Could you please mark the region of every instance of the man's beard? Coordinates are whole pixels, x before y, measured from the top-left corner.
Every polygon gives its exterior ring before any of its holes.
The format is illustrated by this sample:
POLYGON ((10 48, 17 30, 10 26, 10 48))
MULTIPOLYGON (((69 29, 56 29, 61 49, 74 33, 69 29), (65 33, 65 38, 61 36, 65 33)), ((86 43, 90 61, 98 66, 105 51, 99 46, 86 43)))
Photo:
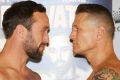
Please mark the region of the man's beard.
POLYGON ((28 37, 24 44, 24 49, 30 60, 34 61, 35 62, 40 62, 42 58, 43 53, 42 55, 43 51, 40 51, 39 49, 42 44, 43 46, 43 43, 39 44, 38 48, 36 45, 37 45, 35 40, 33 38, 31 34, 31 32, 28 36, 28 37))
POLYGON ((42 52, 39 51, 39 47, 37 48, 31 48, 29 47, 26 51, 26 53, 29 57, 29 59, 36 62, 40 62, 42 58, 42 52))

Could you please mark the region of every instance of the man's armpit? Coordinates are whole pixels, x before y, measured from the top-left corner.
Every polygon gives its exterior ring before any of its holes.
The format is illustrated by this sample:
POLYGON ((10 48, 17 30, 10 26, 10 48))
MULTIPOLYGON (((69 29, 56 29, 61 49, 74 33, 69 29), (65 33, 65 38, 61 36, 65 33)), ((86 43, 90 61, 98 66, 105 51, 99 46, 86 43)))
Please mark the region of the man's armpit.
POLYGON ((103 68, 96 73, 94 75, 92 80, 120 80, 120 75, 112 69, 107 68, 103 68))

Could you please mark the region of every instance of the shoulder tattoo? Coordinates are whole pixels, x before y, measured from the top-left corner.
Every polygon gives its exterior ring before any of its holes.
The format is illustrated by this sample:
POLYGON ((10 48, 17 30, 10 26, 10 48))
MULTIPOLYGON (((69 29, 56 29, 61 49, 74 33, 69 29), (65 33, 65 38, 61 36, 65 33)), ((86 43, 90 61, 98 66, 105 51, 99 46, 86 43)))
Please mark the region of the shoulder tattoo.
POLYGON ((95 73, 92 80, 120 80, 120 75, 112 69, 107 68, 103 68, 101 69, 97 72, 95 73))

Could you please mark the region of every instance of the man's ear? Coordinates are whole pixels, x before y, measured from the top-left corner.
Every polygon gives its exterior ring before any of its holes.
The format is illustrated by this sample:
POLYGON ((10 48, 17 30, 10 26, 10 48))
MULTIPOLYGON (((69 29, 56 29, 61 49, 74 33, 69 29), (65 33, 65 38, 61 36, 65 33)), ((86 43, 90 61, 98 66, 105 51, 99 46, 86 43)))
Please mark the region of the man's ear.
POLYGON ((16 36, 20 39, 24 39, 26 34, 26 30, 27 31, 25 27, 24 26, 19 24, 19 25, 16 26, 15 32, 16 36))
POLYGON ((98 27, 97 32, 97 41, 101 40, 101 38, 102 40, 105 35, 105 28, 103 26, 99 26, 101 27, 98 27))

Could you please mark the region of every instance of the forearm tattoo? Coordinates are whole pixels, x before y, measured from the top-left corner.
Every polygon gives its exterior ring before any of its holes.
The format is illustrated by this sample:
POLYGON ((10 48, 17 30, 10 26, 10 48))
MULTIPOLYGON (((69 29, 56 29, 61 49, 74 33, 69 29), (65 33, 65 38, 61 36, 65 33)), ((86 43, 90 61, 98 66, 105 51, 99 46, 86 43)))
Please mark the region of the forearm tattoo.
POLYGON ((112 69, 107 68, 103 68, 96 73, 94 74, 96 75, 94 75, 92 80, 120 80, 120 75, 112 69))

